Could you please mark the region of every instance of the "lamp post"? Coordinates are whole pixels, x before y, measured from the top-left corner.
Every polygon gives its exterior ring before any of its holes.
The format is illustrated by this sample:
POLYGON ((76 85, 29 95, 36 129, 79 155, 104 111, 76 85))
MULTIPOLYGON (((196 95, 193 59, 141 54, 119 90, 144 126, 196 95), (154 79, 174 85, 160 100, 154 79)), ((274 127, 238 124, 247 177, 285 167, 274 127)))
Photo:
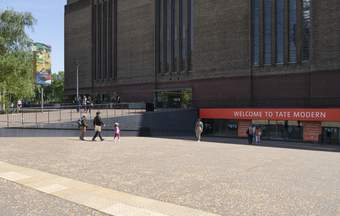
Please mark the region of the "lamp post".
POLYGON ((78 105, 79 103, 79 65, 77 62, 76 67, 76 90, 78 105))
POLYGON ((45 86, 41 85, 41 111, 43 114, 44 110, 44 87, 45 86))
POLYGON ((80 104, 79 89, 79 63, 77 60, 76 65, 76 89, 77 93, 76 91, 77 97, 76 95, 77 99, 77 105, 80 116, 81 118, 80 104))

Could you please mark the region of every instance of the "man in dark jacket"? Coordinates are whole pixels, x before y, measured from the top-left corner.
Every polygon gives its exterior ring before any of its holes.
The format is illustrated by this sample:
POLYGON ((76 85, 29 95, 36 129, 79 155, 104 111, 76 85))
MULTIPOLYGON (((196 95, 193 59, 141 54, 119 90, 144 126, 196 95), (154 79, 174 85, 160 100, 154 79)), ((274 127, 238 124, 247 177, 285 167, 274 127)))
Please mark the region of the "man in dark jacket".
POLYGON ((92 140, 93 141, 95 141, 98 135, 101 140, 101 141, 105 141, 104 140, 101 135, 102 127, 103 125, 104 127, 104 124, 100 116, 100 112, 98 112, 97 111, 96 116, 93 121, 94 128, 95 132, 95 134, 92 140))
POLYGON ((80 140, 84 140, 82 141, 86 140, 84 139, 87 127, 88 127, 88 123, 87 119, 85 115, 84 114, 80 120, 80 126, 79 124, 80 132, 80 140))

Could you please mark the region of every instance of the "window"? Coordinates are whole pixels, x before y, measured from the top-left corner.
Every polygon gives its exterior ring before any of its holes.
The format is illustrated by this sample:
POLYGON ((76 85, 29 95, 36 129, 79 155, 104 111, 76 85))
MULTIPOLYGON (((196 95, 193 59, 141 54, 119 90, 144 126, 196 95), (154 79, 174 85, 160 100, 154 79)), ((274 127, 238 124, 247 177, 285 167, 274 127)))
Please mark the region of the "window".
POLYGON ((277 0, 276 3, 276 63, 278 64, 282 64, 284 63, 284 59, 285 39, 284 33, 285 23, 285 3, 284 1, 286 0, 277 0))
POLYGON ((190 108, 192 104, 192 89, 178 89, 176 90, 164 90, 156 91, 155 94, 156 104, 156 108, 190 108))
POLYGON ((309 60, 310 52, 310 39, 311 17, 311 0, 252 0, 252 16, 252 29, 251 34, 252 38, 252 42, 251 46, 252 50, 252 65, 271 65, 272 63, 279 64, 295 64, 304 62, 309 60))
POLYGON ((172 17, 172 2, 175 0, 167 0, 167 9, 166 7, 167 13, 167 37, 166 35, 167 41, 167 52, 167 71, 165 72, 170 72, 172 68, 171 66, 172 64, 172 50, 173 46, 172 39, 172 24, 173 26, 172 17))
POLYGON ((162 54, 159 59, 160 63, 160 71, 163 73, 167 72, 167 66, 168 68, 167 59, 167 35, 168 30, 167 27, 167 0, 162 0, 164 1, 160 1, 160 11, 162 14, 162 16, 160 16, 160 53, 162 54))
POLYGON ((309 53, 310 35, 311 19, 311 0, 303 0, 303 43, 302 56, 302 60, 304 61, 308 61, 309 59, 310 54, 309 53))
POLYGON ((94 48, 93 49, 94 54, 93 63, 93 71, 95 80, 104 80, 117 79, 117 0, 95 0, 93 3, 93 24, 92 22, 93 28, 92 32, 94 48))
POLYGON ((176 43, 178 43, 178 46, 176 50, 176 53, 178 53, 178 57, 176 60, 178 65, 178 69, 179 71, 183 71, 183 34, 183 1, 179 0, 181 1, 178 1, 178 6, 177 4, 178 10, 178 21, 177 19, 178 25, 178 30, 177 28, 178 33, 178 37, 176 37, 176 43))
POLYGON ((255 65, 259 65, 260 63, 260 0, 253 0, 252 11, 253 9, 253 15, 252 19, 253 27, 253 64, 255 65))
POLYGON ((297 0, 289 0, 289 63, 296 63, 297 61, 297 18, 297 0))
POLYGON ((192 27, 192 0, 160 0, 156 2, 156 14, 157 18, 156 27, 157 37, 156 49, 159 55, 157 57, 158 65, 158 73, 182 72, 190 70, 191 59, 192 27))
POLYGON ((272 52, 272 0, 264 0, 264 64, 268 65, 271 64, 272 52))

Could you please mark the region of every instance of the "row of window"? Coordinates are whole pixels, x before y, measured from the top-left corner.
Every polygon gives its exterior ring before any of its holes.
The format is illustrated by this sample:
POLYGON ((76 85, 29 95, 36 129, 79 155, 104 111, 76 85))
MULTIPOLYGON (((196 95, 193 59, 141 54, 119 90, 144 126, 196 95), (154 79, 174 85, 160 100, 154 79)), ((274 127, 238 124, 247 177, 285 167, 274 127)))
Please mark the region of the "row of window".
MULTIPOLYGON (((157 10, 156 8, 157 36, 158 39, 156 45, 158 52, 157 56, 158 70, 159 73, 179 72, 191 70, 192 33, 192 12, 193 0, 160 0, 156 2, 157 10)), ((117 80, 117 0, 94 0, 93 3, 93 57, 94 80, 117 80)))
MULTIPOLYGON (((310 35, 311 17, 311 0, 252 0, 252 61, 253 65, 267 65, 305 62, 309 60, 310 35)), ((193 0, 158 0, 156 4, 156 65, 158 73, 167 73, 187 71, 191 71, 191 59, 193 36, 193 0)), ((95 80, 117 80, 117 0, 93 0, 93 40, 94 64, 93 68, 95 80)))
POLYGON ((160 0, 156 2, 156 43, 158 70, 159 73, 166 73, 187 71, 191 70, 192 37, 193 37, 192 30, 192 14, 193 0, 160 0))
POLYGON ((267 65, 304 62, 309 60, 310 35, 311 17, 311 0, 252 0, 252 59, 253 65, 267 65))
POLYGON ((117 0, 94 0, 93 3, 93 44, 95 45, 93 48, 94 55, 93 59, 94 65, 93 63, 94 79, 97 80, 108 80, 117 79, 117 0))

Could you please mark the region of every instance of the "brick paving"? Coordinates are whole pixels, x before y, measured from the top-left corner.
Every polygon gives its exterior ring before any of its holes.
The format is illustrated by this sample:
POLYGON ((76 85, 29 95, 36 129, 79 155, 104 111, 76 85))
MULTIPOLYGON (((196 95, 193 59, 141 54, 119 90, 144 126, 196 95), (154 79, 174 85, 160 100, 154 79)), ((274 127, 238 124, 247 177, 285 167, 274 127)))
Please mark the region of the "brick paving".
POLYGON ((183 140, 152 138, 124 137, 119 144, 115 144, 107 138, 106 142, 80 142, 75 138, 30 138, 0 138, 0 161, 35 169, 89 183, 140 196, 194 208, 223 215, 256 215, 267 216, 276 215, 280 216, 291 215, 308 216, 312 215, 329 216, 340 215, 340 155, 336 152, 317 151, 268 147, 203 142, 199 143, 188 140, 183 140))

